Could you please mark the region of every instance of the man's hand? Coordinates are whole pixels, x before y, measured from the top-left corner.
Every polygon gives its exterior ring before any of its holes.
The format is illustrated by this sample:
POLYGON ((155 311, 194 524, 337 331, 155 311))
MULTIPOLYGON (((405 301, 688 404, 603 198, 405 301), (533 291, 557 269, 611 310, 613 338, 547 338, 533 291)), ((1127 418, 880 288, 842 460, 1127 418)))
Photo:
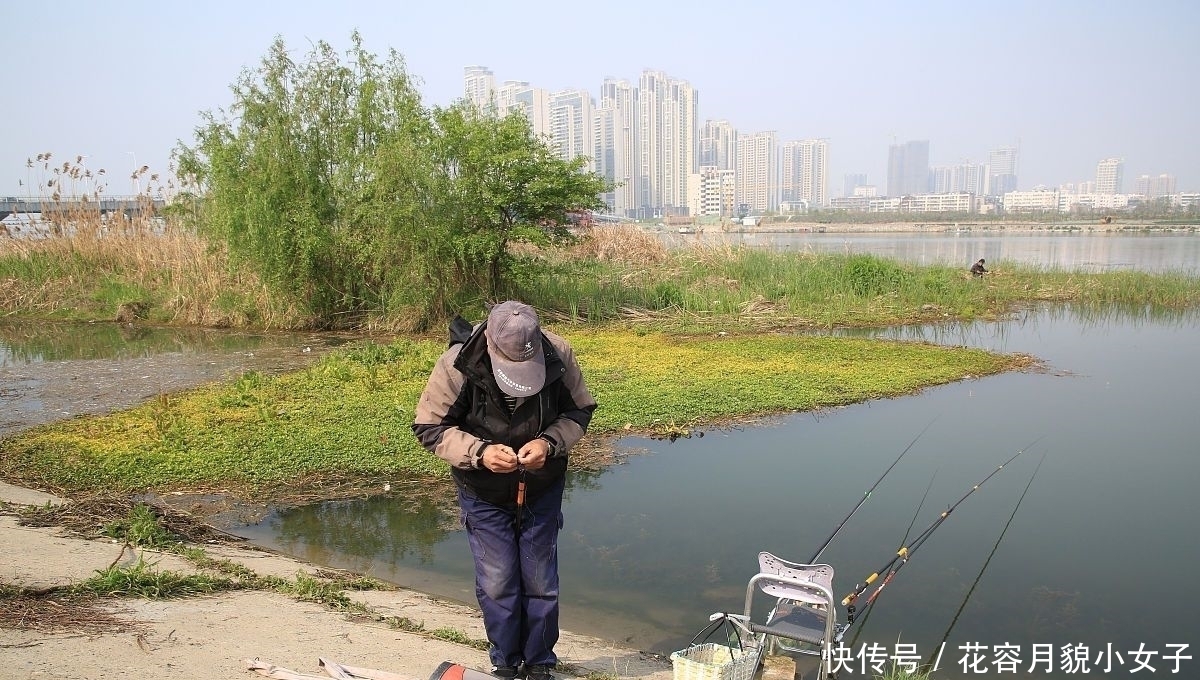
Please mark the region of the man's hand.
POLYGON ((509 446, 501 444, 489 444, 483 451, 483 458, 482 460, 484 467, 496 473, 506 473, 515 471, 519 463, 517 454, 509 446))
POLYGON ((547 440, 539 437, 529 441, 518 451, 518 459, 521 465, 530 470, 536 470, 541 469, 544 465, 550 449, 550 445, 547 440))

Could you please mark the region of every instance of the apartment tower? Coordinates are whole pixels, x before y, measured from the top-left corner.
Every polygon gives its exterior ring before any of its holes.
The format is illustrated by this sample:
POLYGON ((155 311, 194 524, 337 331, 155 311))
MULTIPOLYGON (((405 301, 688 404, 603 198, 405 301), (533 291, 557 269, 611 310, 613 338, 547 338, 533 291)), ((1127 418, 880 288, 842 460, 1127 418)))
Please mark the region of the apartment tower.
POLYGON ((550 141, 562 159, 570 161, 583 155, 589 159, 587 170, 594 171, 596 167, 595 159, 594 104, 590 94, 584 90, 563 90, 551 94, 549 98, 549 131, 550 141))
POLYGON ((492 71, 482 66, 466 66, 464 71, 465 98, 481 110, 490 111, 495 104, 494 99, 496 88, 495 78, 492 71))
POLYGON ((639 204, 637 199, 636 162, 638 155, 638 119, 637 90, 626 80, 607 78, 602 83, 597 117, 597 121, 604 121, 603 130, 598 126, 595 150, 597 157, 597 171, 614 185, 614 189, 604 199, 614 214, 624 217, 635 217, 639 204))
POLYGON ((1018 148, 1009 146, 997 148, 989 152, 986 194, 993 196, 1001 196, 1017 190, 1018 182, 1018 148))
POLYGON ((776 131, 767 131, 751 134, 742 134, 738 136, 737 149, 736 199, 739 209, 743 208, 755 213, 761 213, 778 210, 779 204, 779 148, 776 131))
POLYGON ((639 120, 639 155, 637 161, 637 188, 640 207, 647 216, 679 214, 687 214, 689 201, 689 181, 699 171, 696 159, 696 138, 698 115, 698 94, 687 81, 675 79, 660 71, 644 70, 640 78, 637 97, 639 120))
POLYGON ((1097 168, 1095 194, 1120 194, 1122 186, 1123 164, 1123 159, 1109 158, 1099 162, 1097 168))
POLYGON ((822 139, 797 140, 784 143, 782 150, 780 194, 781 200, 787 202, 804 202, 814 209, 828 204, 827 187, 827 141, 822 139))
POLYGON ((887 195, 894 198, 910 195, 924 194, 929 192, 929 140, 917 140, 895 145, 893 144, 889 149, 887 195))
POLYGON ((546 90, 533 87, 526 81, 505 81, 496 91, 496 114, 503 117, 515 111, 519 111, 529 120, 534 134, 538 136, 550 135, 550 118, 549 95, 546 90))
POLYGON ((728 120, 707 120, 700 128, 699 136, 698 165, 702 167, 712 167, 722 170, 736 170, 737 131, 728 120))

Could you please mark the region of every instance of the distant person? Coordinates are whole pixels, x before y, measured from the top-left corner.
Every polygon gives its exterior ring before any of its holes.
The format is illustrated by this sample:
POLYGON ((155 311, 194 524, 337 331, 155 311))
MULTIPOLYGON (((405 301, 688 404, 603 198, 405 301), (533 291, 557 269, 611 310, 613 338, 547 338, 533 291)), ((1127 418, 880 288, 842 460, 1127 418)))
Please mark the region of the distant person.
POLYGON ((974 277, 981 277, 989 271, 985 267, 985 259, 981 258, 971 266, 970 271, 974 277))

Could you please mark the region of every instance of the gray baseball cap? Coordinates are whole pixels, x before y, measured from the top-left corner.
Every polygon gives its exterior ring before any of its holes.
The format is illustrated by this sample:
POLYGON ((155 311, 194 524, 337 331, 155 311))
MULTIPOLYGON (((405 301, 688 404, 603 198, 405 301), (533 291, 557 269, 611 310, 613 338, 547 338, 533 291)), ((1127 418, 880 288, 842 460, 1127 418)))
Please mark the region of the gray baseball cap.
POLYGON ((485 334, 490 359, 494 376, 498 385, 503 392, 513 397, 527 397, 539 392, 545 384, 545 359, 542 347, 540 327, 536 311, 528 305, 515 301, 505 301, 494 306, 489 313, 485 334))

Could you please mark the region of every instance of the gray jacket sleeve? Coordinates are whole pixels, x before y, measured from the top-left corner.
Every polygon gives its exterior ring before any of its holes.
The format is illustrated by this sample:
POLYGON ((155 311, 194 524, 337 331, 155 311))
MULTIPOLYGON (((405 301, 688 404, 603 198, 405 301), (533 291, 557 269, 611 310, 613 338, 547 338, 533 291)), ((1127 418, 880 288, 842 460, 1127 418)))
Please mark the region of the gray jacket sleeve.
POLYGON ((461 416, 455 412, 457 399, 465 381, 464 376, 453 365, 462 345, 455 345, 444 352, 436 362, 416 408, 413 430, 419 442, 427 449, 454 467, 473 470, 479 454, 488 443, 456 426, 461 416))

